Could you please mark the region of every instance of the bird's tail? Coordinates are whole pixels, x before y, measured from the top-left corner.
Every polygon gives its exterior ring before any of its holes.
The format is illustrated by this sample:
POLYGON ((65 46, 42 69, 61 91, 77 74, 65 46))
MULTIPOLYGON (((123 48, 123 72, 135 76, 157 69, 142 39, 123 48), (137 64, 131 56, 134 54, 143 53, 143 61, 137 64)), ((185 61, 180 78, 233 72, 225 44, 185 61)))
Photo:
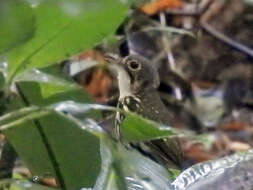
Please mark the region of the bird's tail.
POLYGON ((152 154, 158 162, 167 167, 168 168, 174 168, 178 169, 182 168, 183 156, 183 151, 182 151, 179 139, 175 138, 173 139, 159 139, 150 141, 145 143, 151 150, 153 154, 152 154))

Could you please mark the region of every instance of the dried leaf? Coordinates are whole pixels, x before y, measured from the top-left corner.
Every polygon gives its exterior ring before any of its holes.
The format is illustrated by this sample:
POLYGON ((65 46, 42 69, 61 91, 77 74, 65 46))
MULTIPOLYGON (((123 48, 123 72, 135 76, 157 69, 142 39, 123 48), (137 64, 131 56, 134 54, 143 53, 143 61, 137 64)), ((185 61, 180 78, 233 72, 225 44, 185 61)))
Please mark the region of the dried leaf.
POLYGON ((143 6, 139 9, 143 12, 149 15, 152 15, 169 8, 181 8, 182 4, 181 0, 155 0, 157 1, 153 1, 143 5, 143 6))
POLYGON ((112 79, 109 75, 105 70, 101 68, 97 68, 97 69, 93 71, 89 83, 84 86, 85 90, 95 98, 96 102, 104 102, 107 100, 110 90, 112 86, 112 79))

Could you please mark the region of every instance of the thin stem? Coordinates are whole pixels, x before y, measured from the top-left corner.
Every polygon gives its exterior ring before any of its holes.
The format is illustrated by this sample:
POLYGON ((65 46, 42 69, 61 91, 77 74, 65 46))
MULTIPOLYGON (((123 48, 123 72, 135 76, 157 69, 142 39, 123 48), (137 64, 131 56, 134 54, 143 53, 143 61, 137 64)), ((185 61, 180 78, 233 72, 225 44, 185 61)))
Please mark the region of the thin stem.
MULTIPOLYGON (((167 58, 169 65, 169 66, 172 71, 176 71, 176 65, 174 57, 172 53, 171 48, 169 44, 168 39, 165 37, 163 37, 163 39, 166 51, 167 51, 167 58)), ((176 86, 175 89, 175 93, 176 99, 181 100, 183 96, 180 88, 176 86)), ((160 13, 160 20, 162 27, 166 27, 167 23, 166 22, 166 18, 164 13, 162 13, 164 12, 160 13)))
POLYGON ((168 14, 176 15, 193 16, 198 16, 204 13, 213 2, 213 0, 201 0, 201 2, 192 4, 187 4, 182 8, 171 9, 167 9, 166 12, 168 14))
POLYGON ((30 106, 32 107, 28 107, 20 109, 20 110, 9 113, 6 114, 0 117, 0 122, 2 122, 9 119, 17 117, 28 114, 35 111, 39 111, 37 110, 41 109, 35 106, 30 106))
POLYGON ((44 111, 35 112, 37 113, 32 113, 20 119, 18 119, 13 122, 6 124, 0 126, 0 130, 3 130, 1 131, 9 129, 18 125, 20 125, 26 122, 42 117, 46 115, 48 115, 52 112, 48 110, 42 110, 44 111))
POLYGON ((195 35, 191 32, 184 29, 180 29, 175 27, 164 26, 160 27, 159 26, 155 27, 147 27, 137 32, 130 33, 133 34, 140 32, 144 32, 157 31, 162 31, 171 33, 175 33, 184 35, 188 35, 195 38, 195 35))
POLYGON ((246 54, 251 57, 253 57, 253 50, 246 46, 237 42, 231 38, 230 38, 217 30, 210 25, 210 24, 203 22, 202 21, 201 26, 206 32, 207 32, 219 40, 228 45, 246 54))

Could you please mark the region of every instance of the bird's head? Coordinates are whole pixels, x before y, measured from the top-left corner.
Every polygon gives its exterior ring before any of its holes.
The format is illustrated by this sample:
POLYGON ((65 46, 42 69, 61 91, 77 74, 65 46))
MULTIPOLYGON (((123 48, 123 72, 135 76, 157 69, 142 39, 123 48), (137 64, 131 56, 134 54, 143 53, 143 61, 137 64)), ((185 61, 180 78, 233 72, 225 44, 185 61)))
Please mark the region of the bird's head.
POLYGON ((157 71, 155 67, 150 63, 144 59, 137 56, 130 55, 123 58, 115 58, 114 61, 108 61, 115 64, 112 65, 112 66, 116 72, 118 80, 121 97, 123 96, 122 93, 125 97, 127 93, 131 94, 137 94, 142 91, 145 91, 151 89, 156 89, 159 85, 159 76, 157 71))
POLYGON ((133 92, 136 92, 150 88, 157 88, 159 85, 159 77, 158 73, 156 69, 152 64, 141 58, 136 56, 128 56, 124 58, 123 58, 120 64, 122 64, 124 68, 128 74, 130 78, 130 86, 132 91, 133 89, 133 92))

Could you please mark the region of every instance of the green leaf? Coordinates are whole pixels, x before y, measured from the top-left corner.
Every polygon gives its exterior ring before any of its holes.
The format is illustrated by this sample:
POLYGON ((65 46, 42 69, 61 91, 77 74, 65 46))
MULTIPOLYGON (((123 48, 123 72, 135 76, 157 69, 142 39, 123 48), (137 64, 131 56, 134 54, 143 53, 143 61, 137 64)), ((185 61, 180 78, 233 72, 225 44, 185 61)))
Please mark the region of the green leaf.
POLYGON ((38 176, 42 177, 47 176, 57 176, 57 172, 55 170, 55 166, 57 166, 64 182, 67 189, 79 189, 82 187, 89 187, 93 186, 100 170, 100 158, 99 139, 87 132, 81 129, 72 122, 63 118, 56 114, 53 114, 40 119, 36 122, 25 123, 16 127, 14 127, 4 131, 10 141, 20 156, 29 168, 34 176, 38 176), (44 137, 39 133, 38 127, 42 128, 44 137), (52 150, 48 152, 48 144, 50 148, 52 150), (53 161, 50 154, 54 155, 53 161), (46 137, 46 144, 45 139, 42 139, 46 137))
POLYGON ((68 189, 79 189, 83 187, 92 187, 94 184, 98 176, 100 170, 101 164, 99 139, 94 136, 86 131, 82 130, 72 122, 55 114, 48 116, 39 120, 41 125, 42 126, 54 153, 67 188, 68 189))
POLYGON ((137 189, 135 188, 146 190, 154 189, 156 190, 165 189, 171 189, 170 180, 169 178, 170 176, 169 172, 164 168, 158 164, 146 157, 142 155, 138 152, 131 149, 126 149, 121 143, 116 143, 110 138, 105 137, 101 141, 101 147, 102 167, 100 175, 93 189, 96 190, 102 190, 100 189, 109 190, 137 189))
MULTIPOLYGON (((185 135, 192 135, 189 131, 176 129, 171 127, 162 125, 153 121, 146 119, 141 116, 131 112, 126 112, 122 111, 125 117, 121 123, 120 130, 123 140, 133 142, 139 141, 152 140, 162 138, 167 138, 185 135)), ((72 102, 69 101, 65 102, 61 102, 55 106, 57 107, 61 107, 63 112, 68 112, 68 107, 72 109, 76 112, 84 114, 92 110, 105 110, 114 112, 121 111, 117 109, 118 108, 113 107, 96 104, 84 104, 77 102, 72 102)), ((105 123, 101 122, 101 125, 106 128, 113 127, 108 125, 114 125, 114 123, 109 121, 109 122, 105 121, 105 123)))
POLYGON ((33 36, 35 31, 35 18, 33 12, 28 3, 23 0, 1 0, 0 3, 0 28, 1 26, 0 35, 0 54, 1 54, 23 43, 33 36))
POLYGON ((36 32, 33 38, 21 47, 16 49, 8 54, 9 71, 8 82, 20 71, 28 68, 45 66, 62 60, 70 56, 86 49, 92 48, 96 44, 102 41, 106 37, 114 33, 116 29, 126 16, 129 5, 118 0, 102 0, 98 1, 84 0, 45 0, 34 3, 33 9, 36 19, 36 32))
POLYGON ((170 182, 170 177, 172 177, 167 170, 158 164, 146 157, 145 157, 138 152, 134 151, 135 150, 130 151, 126 149, 121 145, 117 145, 116 149, 113 150, 113 167, 116 174, 116 182, 125 181, 125 183, 122 182, 118 189, 124 189, 121 187, 125 184, 128 188, 125 189, 130 189, 137 186, 141 189, 146 189, 144 190, 153 189, 159 190, 164 189, 171 189, 170 182))
MULTIPOLYGON (((31 168, 33 174, 43 175, 46 173, 48 173, 54 176, 55 176, 55 173, 51 163, 48 161, 50 160, 45 146, 41 141, 41 137, 38 130, 37 129, 35 124, 31 121, 24 123, 15 128, 11 128, 10 130, 2 131, 7 135, 8 139, 13 146, 16 151, 19 155, 25 162, 28 168, 31 168), (38 159, 36 158, 39 158, 39 163, 41 164, 38 164, 38 159), (32 147, 32 152, 31 150, 32 147)), ((24 104, 21 99, 17 96, 14 96, 9 98, 7 106, 8 111, 12 110, 16 110, 22 107, 24 107, 24 104)), ((19 115, 15 115, 14 118, 18 116, 19 115)), ((20 117, 22 117, 22 114, 20 114, 20 117)), ((2 127, 2 122, 1 125, 2 127)))
MULTIPOLYGON (((165 126, 150 120, 146 119, 141 116, 134 113, 130 112, 121 111, 126 117, 121 121, 120 131, 122 139, 123 140, 133 142, 151 140, 163 138, 168 138, 172 137, 186 135, 184 134, 190 135, 189 131, 175 129, 168 126, 165 126)), ((59 107, 64 107, 66 108, 60 110, 64 112, 68 110, 67 107, 69 107, 80 113, 80 112, 84 114, 85 113, 91 110, 105 110, 115 112, 119 111, 117 108, 113 107, 96 104, 84 104, 76 102, 62 102, 57 105, 59 107)), ((114 122, 108 122, 106 120, 104 124, 103 122, 100 124, 106 128, 110 128, 113 126, 106 126, 109 125, 114 125, 114 122)))
POLYGON ((175 129, 171 128, 167 126, 162 126, 162 125, 150 120, 144 118, 136 114, 127 112, 128 113, 125 113, 126 117, 124 119, 121 124, 120 129, 123 139, 131 142, 138 141, 142 141, 156 139, 166 137, 176 137, 174 136, 181 134, 175 129))
POLYGON ((180 175, 181 171, 177 169, 170 168, 169 170, 168 170, 170 174, 169 179, 172 181, 174 181, 176 178, 177 177, 180 175))
POLYGON ((61 67, 58 65, 54 65, 47 67, 39 69, 41 70, 36 69, 28 70, 17 75, 14 80, 17 84, 17 86, 21 88, 21 91, 25 94, 23 94, 29 102, 31 104, 40 106, 44 106, 48 105, 62 101, 68 101, 66 100, 76 101, 81 100, 87 103, 92 101, 92 99, 81 87, 77 86, 71 78, 63 73, 61 67))
MULTIPOLYGON (((9 129, 4 131, 10 141, 15 149, 34 175, 41 177, 46 176, 57 176, 59 180, 63 182, 66 189, 79 189, 83 187, 92 187, 94 184, 99 173, 101 165, 100 162, 100 143, 97 137, 79 127, 73 122, 54 113, 55 114, 48 115, 34 121, 27 122, 18 126, 9 129)), ((82 91, 84 90, 64 79, 56 76, 52 76, 46 73, 36 71, 33 73, 23 73, 26 74, 30 74, 28 78, 19 76, 18 88, 25 103, 28 105, 42 106, 42 107, 62 101, 74 101, 86 103, 91 102, 91 98, 82 91), (30 76, 32 80, 36 78, 37 82, 31 82, 27 81, 30 76)), ((17 100, 11 101, 17 107, 22 107, 22 101, 19 106, 17 100)), ((93 112, 92 116, 98 116, 97 112, 93 112)))

